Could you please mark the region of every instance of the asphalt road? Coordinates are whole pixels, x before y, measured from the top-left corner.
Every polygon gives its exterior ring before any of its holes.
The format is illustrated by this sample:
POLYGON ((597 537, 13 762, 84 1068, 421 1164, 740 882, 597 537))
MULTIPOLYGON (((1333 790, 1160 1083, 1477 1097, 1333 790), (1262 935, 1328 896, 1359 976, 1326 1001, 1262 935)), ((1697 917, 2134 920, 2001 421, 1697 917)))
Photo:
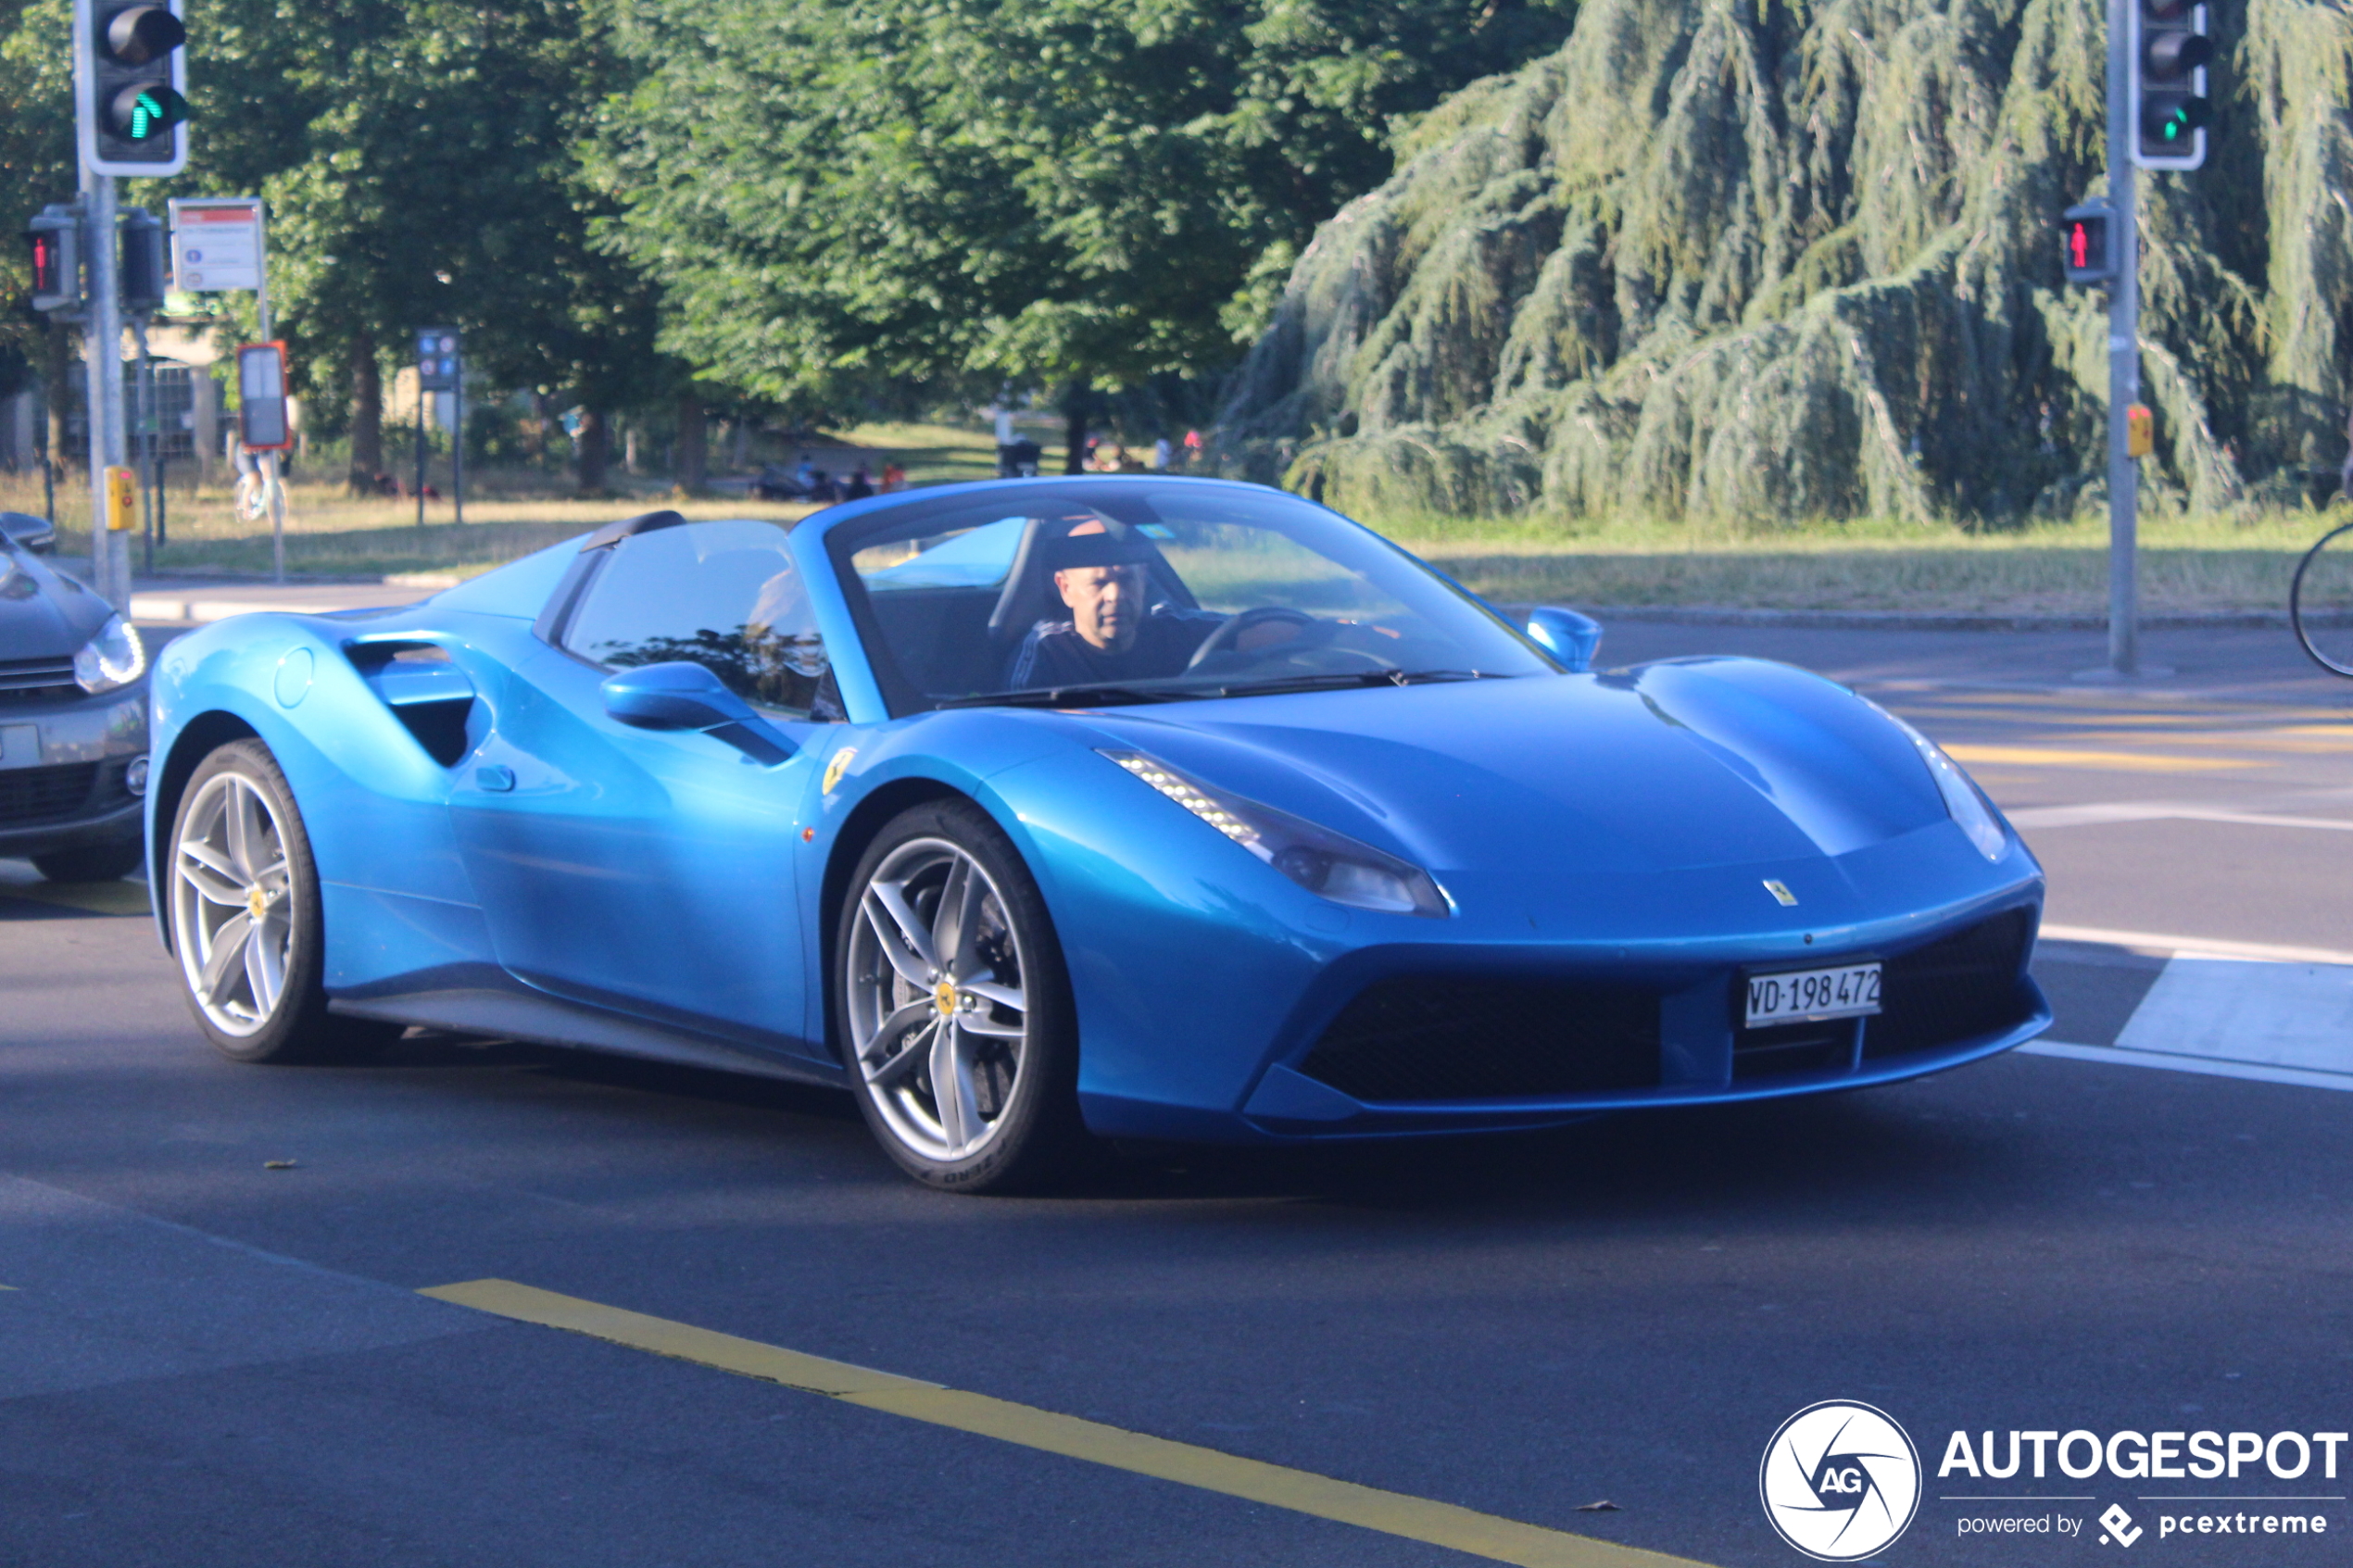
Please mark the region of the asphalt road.
POLYGON ((1131 1160, 1074 1196, 997 1202, 935 1197, 896 1176, 840 1097, 535 1048, 419 1036, 366 1069, 241 1069, 201 1046, 144 919, 132 887, 38 891, 0 865, 0 1562, 62 1564, 1440 1564, 1478 1560, 1416 1540, 857 1404, 418 1296, 487 1276, 1419 1499, 1716 1564, 1795 1564, 1758 1507, 1758 1460, 1785 1417, 1826 1398, 1867 1399, 1902 1421, 1931 1469, 1916 1521, 1878 1562, 2009 1563, 2103 1552, 2096 1521, 2074 1536, 1961 1537, 1963 1518, 2136 1513, 2136 1557, 2222 1565, 2342 1560, 2346 1481, 2251 1474, 2227 1488, 2327 1517, 2334 1538, 2158 1537, 2149 1481, 1935 1478, 1951 1431, 2347 1430, 2353 1368, 2353 1255, 2345 1152, 2353 1131, 2353 1013, 2330 1014, 2353 953, 2352 687, 2304 673, 2281 633, 2153 635, 2168 680, 2121 689, 2068 679, 2101 657, 2096 637, 1619 626, 1604 650, 1616 660, 1704 649, 1772 654, 1852 679, 1952 746, 2022 824, 2053 878, 2043 973, 2071 1055, 2014 1055, 1913 1085, 1796 1105, 1656 1114, 1518 1140, 1279 1158, 1174 1152, 1131 1160))

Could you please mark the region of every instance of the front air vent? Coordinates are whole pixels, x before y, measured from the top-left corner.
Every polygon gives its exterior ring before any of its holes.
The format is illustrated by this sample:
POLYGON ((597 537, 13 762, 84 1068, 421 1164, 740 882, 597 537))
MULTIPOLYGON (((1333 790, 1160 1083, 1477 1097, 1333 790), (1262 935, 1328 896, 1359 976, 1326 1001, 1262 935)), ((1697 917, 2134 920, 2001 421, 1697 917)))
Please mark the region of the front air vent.
POLYGON ((1620 1092, 1655 1086, 1660 1080, 1659 1006, 1655 994, 1629 986, 1522 977, 1399 977, 1378 981, 1355 997, 1331 1023, 1301 1065, 1302 1072, 1363 1101, 1383 1102, 1537 1098, 1620 1092))
POLYGON ((100 766, 94 762, 0 770, 0 825, 10 827, 27 826, 73 816, 89 805, 99 781, 100 766))
POLYGON ((81 696, 82 693, 75 676, 71 655, 29 659, 0 660, 0 705, 64 700, 81 696))
POLYGON ((2022 983, 2034 919, 2033 911, 2020 907, 1887 960, 1883 974, 1881 1013, 1866 1021, 1862 1055, 1868 1060, 1957 1046, 2015 1027, 2031 1016, 2034 1002, 2022 983))
POLYGON ((475 698, 474 685, 444 648, 431 642, 389 640, 355 643, 346 646, 346 654, 364 680, 430 756, 444 767, 454 766, 472 749, 467 730, 475 698))

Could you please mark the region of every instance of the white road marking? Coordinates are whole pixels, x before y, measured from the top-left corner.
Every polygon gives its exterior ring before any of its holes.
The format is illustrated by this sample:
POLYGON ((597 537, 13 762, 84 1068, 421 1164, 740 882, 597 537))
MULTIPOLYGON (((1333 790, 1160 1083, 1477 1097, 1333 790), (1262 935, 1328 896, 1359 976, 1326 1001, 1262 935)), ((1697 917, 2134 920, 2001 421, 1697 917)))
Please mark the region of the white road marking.
POLYGON ((2119 1035, 2117 1048, 2171 1053, 2277 1067, 2353 1074, 2353 966, 2285 963, 2183 955, 2171 958, 2119 1035))
POLYGON ((2353 965, 2353 952, 2319 947, 2245 942, 2176 935, 2045 923, 2038 933, 2042 939, 2156 950, 2170 954, 2187 954, 2289 963, 2353 965))
POLYGON ((2023 809, 2006 813, 2013 825, 2022 831, 2168 820, 2199 821, 2240 825, 2327 831, 2353 832, 2353 819, 2334 819, 2244 812, 2183 804, 2117 802, 2023 809))
POLYGON ((2353 1092, 2353 1073, 2322 1073, 2165 1053, 2086 1046, 2040 1039, 2017 1047, 2019 1053, 2119 1065, 2171 1070, 2191 1073, 2353 1092))

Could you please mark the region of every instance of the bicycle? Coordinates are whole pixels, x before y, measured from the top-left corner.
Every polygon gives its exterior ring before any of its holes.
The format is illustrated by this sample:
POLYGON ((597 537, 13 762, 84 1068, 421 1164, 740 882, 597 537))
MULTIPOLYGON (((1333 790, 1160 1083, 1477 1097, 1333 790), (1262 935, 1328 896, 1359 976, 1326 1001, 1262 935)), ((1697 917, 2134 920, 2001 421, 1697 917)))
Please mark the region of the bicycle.
POLYGON ((2353 520, 2328 530, 2302 558, 2292 580, 2290 596, 2291 622, 2301 646, 2313 660, 2331 672, 2353 679, 2353 520))
POLYGON ((241 521, 253 522, 269 520, 283 495, 283 486, 271 472, 263 470, 239 474, 233 498, 235 515, 241 521))

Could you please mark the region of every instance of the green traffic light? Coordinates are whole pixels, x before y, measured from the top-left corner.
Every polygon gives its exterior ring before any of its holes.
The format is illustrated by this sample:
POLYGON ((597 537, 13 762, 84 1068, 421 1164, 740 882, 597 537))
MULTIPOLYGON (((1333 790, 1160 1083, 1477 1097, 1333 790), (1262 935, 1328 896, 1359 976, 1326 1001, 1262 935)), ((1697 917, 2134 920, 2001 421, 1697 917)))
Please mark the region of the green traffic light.
POLYGON ((129 85, 120 90, 109 104, 107 116, 112 132, 133 144, 156 141, 187 119, 188 105, 183 97, 166 84, 148 82, 129 85))

